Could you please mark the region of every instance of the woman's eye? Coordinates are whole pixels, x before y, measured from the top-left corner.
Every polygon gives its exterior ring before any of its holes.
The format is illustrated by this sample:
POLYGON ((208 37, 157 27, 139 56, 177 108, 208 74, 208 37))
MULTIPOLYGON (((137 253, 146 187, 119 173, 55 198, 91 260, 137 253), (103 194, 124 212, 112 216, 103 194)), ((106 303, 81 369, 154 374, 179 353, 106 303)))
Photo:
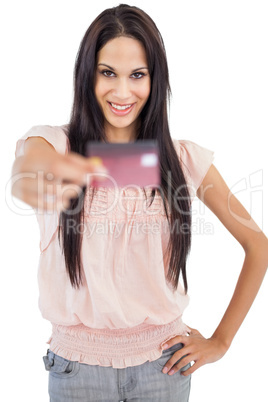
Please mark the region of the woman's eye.
POLYGON ((111 77, 115 75, 114 74, 113 72, 108 70, 104 70, 103 72, 102 70, 102 74, 107 77, 111 77))
POLYGON ((145 77, 145 74, 140 72, 136 72, 138 73, 133 73, 132 76, 134 76, 135 79, 139 79, 143 77, 144 75, 145 77))

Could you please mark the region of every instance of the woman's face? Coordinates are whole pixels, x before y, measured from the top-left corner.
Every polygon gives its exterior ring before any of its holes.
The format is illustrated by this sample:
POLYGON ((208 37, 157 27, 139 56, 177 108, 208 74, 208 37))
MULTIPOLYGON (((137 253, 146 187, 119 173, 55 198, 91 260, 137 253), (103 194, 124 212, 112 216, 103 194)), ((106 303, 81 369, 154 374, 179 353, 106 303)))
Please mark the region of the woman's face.
POLYGON ((138 40, 126 37, 119 37, 109 41, 98 53, 96 74, 95 95, 97 100, 102 110, 105 120, 105 129, 107 135, 107 132, 116 136, 116 133, 121 132, 122 139, 122 129, 125 137, 129 139, 132 137, 135 138, 138 120, 139 115, 146 103, 150 93, 150 78, 146 56, 143 46, 138 40))

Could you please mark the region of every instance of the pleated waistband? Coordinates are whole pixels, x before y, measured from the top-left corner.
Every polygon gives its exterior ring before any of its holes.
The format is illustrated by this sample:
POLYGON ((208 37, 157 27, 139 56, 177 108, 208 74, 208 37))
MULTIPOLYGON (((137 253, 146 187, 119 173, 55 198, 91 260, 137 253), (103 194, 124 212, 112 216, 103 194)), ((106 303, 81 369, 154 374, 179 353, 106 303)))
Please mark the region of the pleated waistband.
POLYGON ((48 342, 51 351, 66 359, 92 365, 109 366, 116 368, 122 368, 134 366, 158 359, 162 353, 164 343, 170 339, 177 335, 186 335, 190 330, 182 321, 181 316, 169 323, 164 325, 149 325, 144 323, 136 327, 123 329, 95 329, 87 327, 82 324, 71 326, 65 326, 56 324, 52 324, 52 334, 48 342))

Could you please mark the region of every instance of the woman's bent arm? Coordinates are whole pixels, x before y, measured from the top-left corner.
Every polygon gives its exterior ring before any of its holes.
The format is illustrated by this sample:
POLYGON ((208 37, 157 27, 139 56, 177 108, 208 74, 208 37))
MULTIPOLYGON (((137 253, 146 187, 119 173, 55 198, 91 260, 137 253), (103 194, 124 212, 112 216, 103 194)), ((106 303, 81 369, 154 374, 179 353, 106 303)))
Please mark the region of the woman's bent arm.
POLYGON ((231 300, 221 321, 212 336, 207 339, 202 336, 198 330, 190 328, 192 332, 189 336, 177 336, 168 341, 166 348, 170 347, 177 343, 183 343, 184 347, 173 355, 172 357, 166 364, 163 372, 171 375, 189 363, 194 362, 192 366, 181 374, 185 375, 189 375, 204 364, 214 362, 220 359, 226 352, 230 346, 233 339, 250 308, 258 292, 267 269, 268 261, 268 239, 254 221, 236 197, 232 194, 221 176, 213 164, 212 165, 197 192, 197 195, 219 219, 241 245, 245 252, 245 257, 243 266, 231 300), (178 364, 174 364, 180 359, 182 360, 178 364))
POLYGON ((266 272, 268 263, 268 239, 253 220, 246 210, 238 200, 231 192, 217 170, 213 164, 196 194, 220 220, 241 245, 245 252, 245 259, 243 265, 233 296, 227 309, 219 325, 212 336, 217 337, 229 346, 243 321, 253 302, 258 292, 266 272))

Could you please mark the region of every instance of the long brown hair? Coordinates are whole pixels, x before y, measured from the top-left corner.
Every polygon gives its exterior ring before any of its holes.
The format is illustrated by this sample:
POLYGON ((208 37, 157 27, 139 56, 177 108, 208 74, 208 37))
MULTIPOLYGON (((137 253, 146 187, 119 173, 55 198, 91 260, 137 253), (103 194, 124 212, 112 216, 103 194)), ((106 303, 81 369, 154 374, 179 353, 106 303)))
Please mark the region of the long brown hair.
MULTIPOLYGON (((69 127, 68 137, 70 144, 70 150, 85 156, 85 146, 87 141, 106 141, 104 130, 104 117, 95 97, 94 91, 97 53, 111 39, 122 36, 130 37, 139 40, 143 45, 146 52, 151 83, 151 90, 149 98, 140 115, 141 123, 135 140, 157 139, 159 147, 159 155, 161 174, 161 189, 160 193, 170 228, 170 236, 168 246, 166 251, 169 256, 169 268, 167 278, 176 290, 181 272, 183 277, 185 293, 187 293, 186 261, 191 245, 191 210, 189 192, 179 159, 173 144, 169 129, 167 107, 171 94, 168 69, 165 48, 161 35, 152 19, 143 11, 136 7, 123 4, 103 11, 88 28, 81 42, 76 60, 74 72, 74 98, 69 127)), ((67 271, 73 287, 79 287, 82 283, 82 268, 81 255, 82 235, 78 230, 69 230, 68 219, 75 220, 76 226, 72 224, 71 228, 78 227, 84 218, 84 200, 86 188, 85 186, 79 196, 71 201, 69 208, 61 212, 58 236, 59 242, 62 231, 63 249, 67 271)), ((151 195, 153 201, 155 194, 155 189, 153 189, 151 195)))

